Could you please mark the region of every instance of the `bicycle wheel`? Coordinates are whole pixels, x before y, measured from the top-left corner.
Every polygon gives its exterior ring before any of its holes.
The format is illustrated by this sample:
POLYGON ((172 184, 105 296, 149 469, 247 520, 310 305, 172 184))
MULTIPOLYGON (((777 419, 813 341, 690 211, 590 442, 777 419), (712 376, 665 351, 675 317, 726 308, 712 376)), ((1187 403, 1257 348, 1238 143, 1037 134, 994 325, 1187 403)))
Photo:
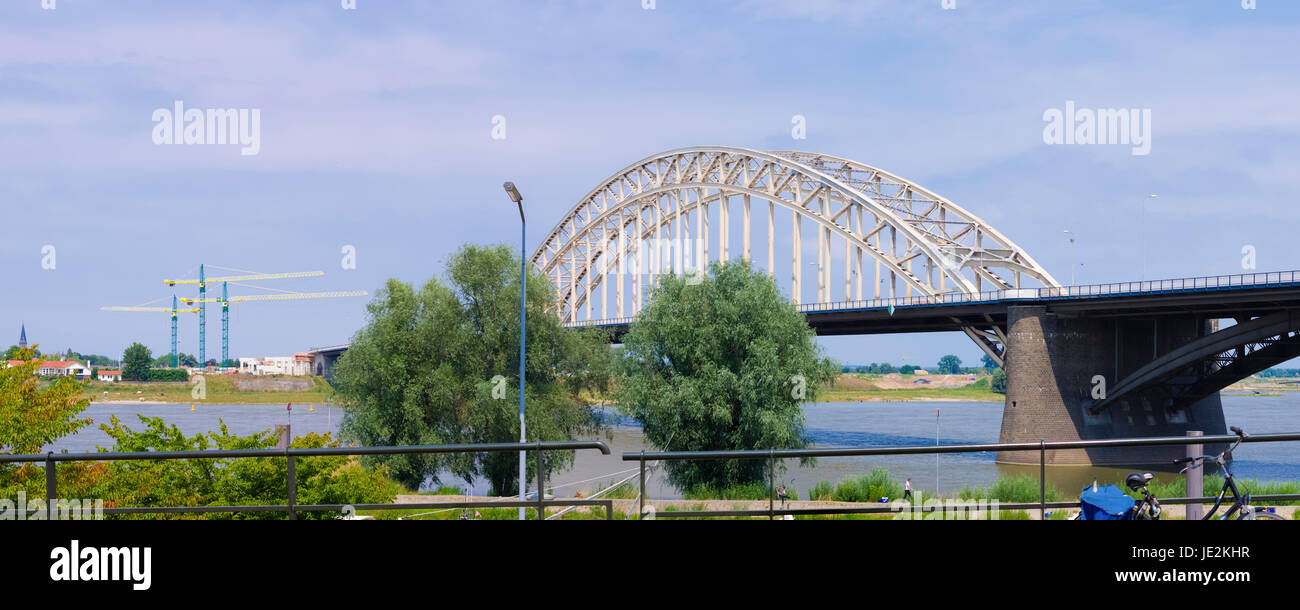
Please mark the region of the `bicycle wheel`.
POLYGON ((1286 520, 1286 518, 1282 516, 1275 513, 1263 512, 1256 512, 1254 516, 1256 520, 1286 520))

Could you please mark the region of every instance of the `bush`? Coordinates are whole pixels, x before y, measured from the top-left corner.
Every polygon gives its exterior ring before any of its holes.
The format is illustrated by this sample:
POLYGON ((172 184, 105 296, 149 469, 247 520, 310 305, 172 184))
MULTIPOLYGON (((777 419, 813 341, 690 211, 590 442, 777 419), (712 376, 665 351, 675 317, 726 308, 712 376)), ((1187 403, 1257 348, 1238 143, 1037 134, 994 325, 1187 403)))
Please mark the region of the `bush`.
POLYGON ((150 382, 186 382, 190 379, 187 371, 182 369, 149 369, 146 380, 150 382))
POLYGON ((991 378, 991 390, 996 393, 1006 394, 1006 374, 1004 369, 999 368, 993 371, 991 378))
MULTIPOLYGON (((977 486, 973 488, 964 488, 958 493, 958 498, 964 500, 996 500, 1002 503, 1023 503, 1040 501, 1040 484, 1037 478, 1026 475, 1021 475, 1010 477, 1001 477, 988 486, 977 486)), ((1051 502, 1062 501, 1064 496, 1060 490, 1049 483, 1045 489, 1046 501, 1051 502)))
POLYGON ((873 467, 871 474, 856 478, 848 478, 833 486, 829 482, 821 481, 810 491, 810 499, 822 501, 857 502, 877 502, 882 496, 893 500, 900 499, 903 494, 903 486, 892 477, 887 470, 879 467, 873 467))

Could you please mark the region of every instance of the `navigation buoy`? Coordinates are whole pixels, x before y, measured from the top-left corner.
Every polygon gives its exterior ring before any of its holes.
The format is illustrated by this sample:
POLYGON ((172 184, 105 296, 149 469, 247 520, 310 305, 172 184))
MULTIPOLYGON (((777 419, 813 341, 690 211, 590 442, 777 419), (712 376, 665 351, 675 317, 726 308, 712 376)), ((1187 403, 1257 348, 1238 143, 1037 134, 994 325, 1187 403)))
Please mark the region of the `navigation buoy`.
POLYGON ((191 412, 195 412, 196 410, 195 404, 194 406, 192 403, 191 408, 191 412))
POLYGON ((314 406, 309 405, 309 413, 315 412, 314 411, 314 406))

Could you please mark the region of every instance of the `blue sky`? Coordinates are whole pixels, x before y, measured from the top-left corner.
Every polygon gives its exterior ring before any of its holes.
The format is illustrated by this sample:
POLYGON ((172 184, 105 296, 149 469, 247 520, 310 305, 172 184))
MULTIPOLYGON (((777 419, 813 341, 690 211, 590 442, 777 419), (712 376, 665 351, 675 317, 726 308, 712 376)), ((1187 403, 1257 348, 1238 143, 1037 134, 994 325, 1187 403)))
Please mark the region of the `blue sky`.
MULTIPOLYGON (((1300 5, 1270 0, 1244 11, 1239 0, 1184 2, 1032 2, 959 0, 947 11, 939 0, 657 1, 649 11, 637 0, 466 3, 363 0, 345 11, 338 0, 201 3, 59 0, 47 11, 38 0, 6 0, 0 7, 0 333, 7 346, 25 321, 30 339, 46 348, 113 355, 138 339, 160 354, 170 349, 166 315, 101 312, 99 306, 171 301, 162 279, 192 274, 198 263, 258 271, 324 270, 326 277, 265 283, 280 290, 376 290, 388 276, 419 284, 440 271, 448 255, 464 242, 518 242, 518 216, 499 185, 513 179, 528 198, 531 250, 569 207, 606 176, 638 159, 671 148, 703 144, 816 151, 851 158, 917 181, 989 221, 1065 282, 1076 257, 1079 284, 1138 279, 1145 232, 1148 278, 1240 273, 1243 245, 1256 248, 1258 271, 1298 269, 1300 166, 1300 5), (243 157, 234 146, 158 146, 151 141, 152 113, 176 100, 191 108, 257 108, 261 114, 260 153, 243 157), (1043 112, 1071 100, 1081 107, 1151 109, 1151 154, 1135 157, 1126 146, 1048 146, 1043 141, 1043 112), (791 116, 807 117, 807 140, 791 140, 791 116), (507 117, 507 139, 491 138, 493 115, 507 117), (355 246, 357 268, 342 270, 340 249, 355 246), (42 269, 42 246, 56 247, 56 268, 42 269), (1076 255, 1062 236, 1066 228, 1079 236, 1076 255)), ((364 299, 241 305, 232 310, 232 356, 280 355, 346 341, 364 321, 364 299)), ((825 339, 830 355, 844 362, 932 363, 948 352, 978 362, 979 350, 960 333, 825 339)), ((182 320, 181 351, 197 353, 197 321, 182 320)), ((209 358, 219 355, 219 315, 209 311, 209 358)))

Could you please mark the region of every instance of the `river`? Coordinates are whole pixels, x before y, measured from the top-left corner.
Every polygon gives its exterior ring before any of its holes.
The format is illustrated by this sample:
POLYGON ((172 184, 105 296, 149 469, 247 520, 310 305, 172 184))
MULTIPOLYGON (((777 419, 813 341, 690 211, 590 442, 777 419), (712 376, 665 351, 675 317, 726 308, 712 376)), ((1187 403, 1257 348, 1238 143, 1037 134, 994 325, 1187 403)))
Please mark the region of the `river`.
MULTIPOLYGON (((940 444, 992 443, 998 440, 1003 404, 980 402, 855 402, 851 403, 812 403, 805 406, 808 431, 818 447, 853 447, 917 445, 940 444)), ((886 468, 896 479, 911 477, 917 490, 949 492, 963 487, 986 484, 1000 476, 1025 473, 1036 477, 1038 468, 994 464, 993 453, 966 454, 889 456, 862 458, 823 458, 813 467, 802 468, 792 459, 780 480, 803 496, 820 480, 836 482, 847 477, 869 473, 873 467, 886 468)), ((339 407, 321 406, 310 412, 306 406, 296 406, 291 413, 280 405, 198 405, 192 412, 188 405, 92 404, 83 415, 101 423, 116 415, 137 431, 142 426, 135 414, 162 418, 188 435, 215 430, 222 420, 233 434, 246 435, 291 421, 293 434, 336 432, 342 413, 339 407)), ((573 468, 556 475, 547 483, 563 496, 635 473, 636 462, 622 462, 621 453, 652 449, 635 423, 625 422, 610 427, 598 437, 609 445, 613 454, 605 456, 593 451, 579 452, 573 468)), ((1226 421, 1251 433, 1300 432, 1300 392, 1278 396, 1222 396, 1226 421)), ((1245 445, 1237 451, 1233 472, 1240 477, 1264 480, 1300 480, 1300 443, 1262 443, 1245 445)), ((1068 492, 1094 480, 1119 483, 1128 469, 1059 466, 1047 468, 1049 482, 1068 492)), ((110 446, 112 441, 95 424, 58 442, 50 450, 93 451, 96 446, 110 446)), ((676 498, 681 496, 657 472, 648 480, 649 497, 676 498)), ((475 494, 487 494, 487 484, 480 480, 470 486, 475 494)), ((463 485, 462 481, 444 480, 444 484, 463 485)))

